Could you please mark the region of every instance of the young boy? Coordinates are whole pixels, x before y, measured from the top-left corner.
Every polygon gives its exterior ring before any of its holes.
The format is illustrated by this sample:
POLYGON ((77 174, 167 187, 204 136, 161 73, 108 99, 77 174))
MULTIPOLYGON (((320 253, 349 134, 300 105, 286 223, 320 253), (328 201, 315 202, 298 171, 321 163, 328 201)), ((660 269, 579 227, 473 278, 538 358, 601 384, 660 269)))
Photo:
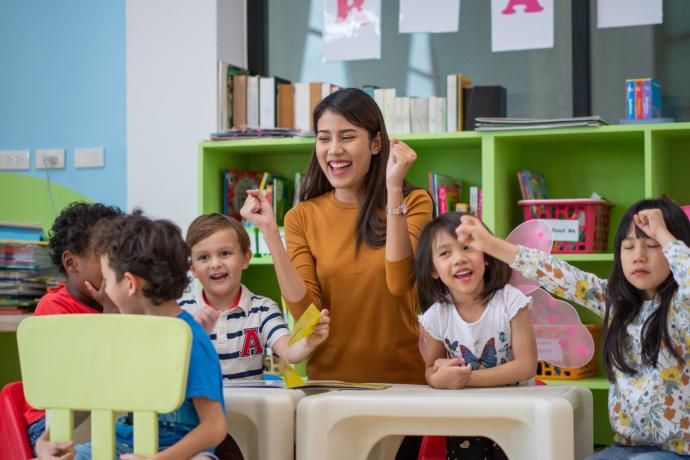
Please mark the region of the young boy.
POLYGON ((187 232, 186 241, 191 250, 192 258, 191 271, 204 288, 198 297, 180 300, 180 306, 191 313, 208 332, 220 358, 223 377, 229 379, 258 379, 262 378, 264 349, 269 346, 276 354, 292 363, 300 362, 311 354, 314 348, 327 338, 329 321, 328 310, 322 310, 319 324, 314 327, 314 333, 292 345, 288 345, 289 330, 281 311, 274 300, 254 294, 241 283, 241 272, 248 267, 252 255, 249 236, 240 222, 233 218, 220 214, 213 213, 200 216, 191 223, 187 232))
MULTIPOLYGON (((117 310, 105 293, 99 258, 95 255, 93 241, 93 230, 98 222, 119 216, 123 213, 117 208, 98 203, 94 204, 75 202, 63 209, 54 222, 50 232, 49 248, 52 261, 66 277, 66 284, 50 291, 41 298, 33 315, 113 312, 117 310)), ((32 449, 45 429, 45 411, 29 408, 24 415, 28 425, 27 432, 32 449)))
MULTIPOLYGON (((180 408, 168 414, 159 414, 159 446, 161 450, 155 459, 217 459, 212 449, 225 438, 226 426, 219 361, 208 336, 189 314, 181 310, 176 302, 188 284, 189 250, 182 238, 178 227, 166 220, 151 220, 136 212, 131 215, 123 216, 103 226, 98 245, 106 293, 123 313, 175 317, 184 320, 191 329, 193 337, 185 400, 180 408)), ((133 437, 133 425, 127 416, 117 420, 116 429, 117 453, 121 459, 139 459, 132 453, 133 437)), ((91 459, 91 448, 89 443, 75 446, 77 460, 91 459)))

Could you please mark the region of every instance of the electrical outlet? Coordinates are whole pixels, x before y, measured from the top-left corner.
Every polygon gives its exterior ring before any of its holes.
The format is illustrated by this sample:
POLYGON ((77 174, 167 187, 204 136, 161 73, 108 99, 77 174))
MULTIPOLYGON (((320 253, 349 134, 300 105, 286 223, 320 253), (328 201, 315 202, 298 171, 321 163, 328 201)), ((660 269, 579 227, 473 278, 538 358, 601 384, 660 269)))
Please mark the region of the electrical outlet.
POLYGON ((65 167, 65 156, 64 149, 37 149, 35 153, 35 169, 61 169, 65 167))
POLYGON ((97 168, 104 167, 104 151, 103 147, 97 147, 93 148, 79 148, 75 149, 75 168, 97 168))
POLYGON ((30 169, 30 152, 27 150, 7 150, 5 151, 0 151, 0 170, 26 170, 30 169))

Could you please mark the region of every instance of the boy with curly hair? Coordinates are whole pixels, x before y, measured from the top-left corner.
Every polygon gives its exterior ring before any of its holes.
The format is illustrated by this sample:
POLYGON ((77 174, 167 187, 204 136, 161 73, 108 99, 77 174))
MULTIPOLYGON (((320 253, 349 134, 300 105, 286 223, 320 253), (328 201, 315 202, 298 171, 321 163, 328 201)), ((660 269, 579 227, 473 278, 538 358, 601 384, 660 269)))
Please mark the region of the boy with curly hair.
MULTIPOLYGON (((192 342, 184 403, 177 409, 167 414, 158 414, 159 453, 155 458, 190 459, 218 459, 213 450, 224 438, 227 430, 226 426, 219 361, 209 337, 191 315, 181 310, 176 301, 189 282, 188 272, 190 252, 181 235, 180 228, 168 220, 151 220, 137 211, 132 214, 119 217, 99 227, 99 235, 96 243, 107 294, 123 314, 141 314, 177 318, 185 322, 192 331, 192 342)), ((38 459, 51 459, 74 455, 77 460, 91 459, 91 443, 76 445, 74 452, 65 452, 72 446, 71 442, 63 445, 47 442, 44 435, 37 447, 38 459)), ((131 416, 119 418, 115 427, 117 456, 122 460, 139 460, 143 458, 132 453, 134 431, 131 416)))
MULTIPOLYGON (((98 203, 73 202, 63 209, 53 223, 49 236, 49 247, 51 260, 66 277, 66 285, 62 285, 44 295, 40 300, 33 315, 45 315, 62 314, 116 312, 116 308, 105 293, 105 285, 102 281, 100 261, 94 250, 94 230, 97 223, 122 215, 122 211, 118 208, 98 203)), ((27 433, 33 449, 38 438, 45 430, 45 411, 29 408, 24 415, 28 425, 27 433)))

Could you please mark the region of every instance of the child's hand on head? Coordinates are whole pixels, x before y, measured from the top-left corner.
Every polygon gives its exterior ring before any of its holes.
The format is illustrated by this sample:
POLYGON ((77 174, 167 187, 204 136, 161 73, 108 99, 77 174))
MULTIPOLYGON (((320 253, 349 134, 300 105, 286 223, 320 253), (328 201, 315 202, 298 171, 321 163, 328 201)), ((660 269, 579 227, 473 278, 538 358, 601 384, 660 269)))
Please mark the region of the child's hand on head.
POLYGON ((329 312, 327 309, 322 309, 321 312, 318 324, 313 327, 313 333, 306 337, 307 344, 310 348, 314 348, 326 340, 329 334, 329 325, 330 321, 329 312))
POLYGON ((487 243, 488 245, 494 237, 482 223, 479 219, 473 216, 465 214, 460 217, 460 224, 455 231, 459 243, 463 245, 468 246, 474 250, 482 252, 486 252, 487 243))
POLYGON ((408 171, 417 158, 416 152, 405 143, 397 139, 393 139, 390 143, 390 149, 388 161, 386 167, 386 185, 393 186, 401 187, 408 171))
POLYGON ((193 316, 196 322, 200 324, 204 329, 207 333, 211 333, 216 322, 221 312, 210 306, 206 305, 201 309, 194 312, 193 316))
POLYGON ((241 216, 245 219, 249 221, 261 231, 263 232, 273 227, 277 228, 277 226, 272 208, 265 195, 262 191, 253 189, 251 190, 247 190, 247 198, 240 211, 241 216))
POLYGON ((74 442, 72 441, 61 443, 50 442, 48 436, 48 431, 45 431, 38 439, 35 444, 36 460, 72 460, 75 456, 75 451, 67 451, 74 446, 74 442))
POLYGON ((468 384, 471 377, 472 371, 471 365, 465 365, 463 358, 455 358, 451 359, 439 359, 434 363, 433 372, 430 382, 434 388, 456 389, 464 388, 468 384))
POLYGON ((91 282, 87 281, 84 282, 86 290, 91 297, 103 307, 103 313, 119 313, 119 309, 109 297, 106 293, 105 289, 106 287, 106 280, 102 279, 99 289, 96 289, 91 282))
POLYGON ((646 209, 633 216, 635 224, 638 227, 651 238, 655 240, 663 246, 675 240, 673 236, 668 230, 661 211, 660 209, 646 209))

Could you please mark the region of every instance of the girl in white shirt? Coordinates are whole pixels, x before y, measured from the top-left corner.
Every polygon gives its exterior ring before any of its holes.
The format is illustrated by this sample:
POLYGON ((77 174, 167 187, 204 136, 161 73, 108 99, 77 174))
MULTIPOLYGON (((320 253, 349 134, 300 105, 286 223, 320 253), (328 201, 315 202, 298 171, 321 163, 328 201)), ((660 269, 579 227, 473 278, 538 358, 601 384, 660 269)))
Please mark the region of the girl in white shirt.
MULTIPOLYGON (((459 242, 455 234, 462 212, 451 212, 436 218, 425 227, 420 237, 415 264, 417 286, 423 313, 421 317, 421 347, 426 366, 426 380, 434 388, 457 389, 468 387, 487 387, 529 383, 536 372, 537 356, 536 342, 528 312, 529 298, 510 285, 511 269, 507 264, 459 242)), ((505 454, 494 442, 486 438, 447 437, 447 458, 473 458, 506 459, 505 454)))

